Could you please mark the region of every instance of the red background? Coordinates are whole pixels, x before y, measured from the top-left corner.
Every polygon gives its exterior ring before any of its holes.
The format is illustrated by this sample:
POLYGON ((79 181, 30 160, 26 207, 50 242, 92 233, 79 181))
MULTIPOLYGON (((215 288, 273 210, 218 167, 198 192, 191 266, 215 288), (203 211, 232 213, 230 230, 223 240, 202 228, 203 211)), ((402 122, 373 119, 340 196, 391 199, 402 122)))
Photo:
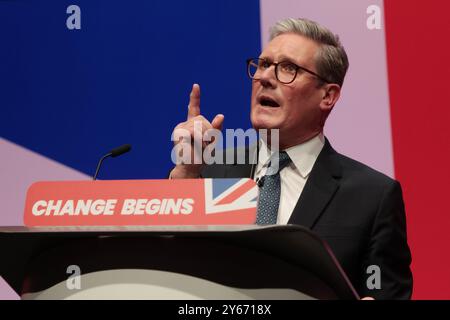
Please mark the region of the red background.
POLYGON ((413 299, 450 299, 450 257, 448 247, 450 243, 450 211, 448 207, 450 175, 450 126, 450 103, 449 99, 450 87, 450 1, 436 0, 421 2, 411 2, 391 0, 385 2, 385 17, 391 113, 395 168, 395 176, 402 183, 407 212, 409 240, 413 256, 414 291, 413 299))

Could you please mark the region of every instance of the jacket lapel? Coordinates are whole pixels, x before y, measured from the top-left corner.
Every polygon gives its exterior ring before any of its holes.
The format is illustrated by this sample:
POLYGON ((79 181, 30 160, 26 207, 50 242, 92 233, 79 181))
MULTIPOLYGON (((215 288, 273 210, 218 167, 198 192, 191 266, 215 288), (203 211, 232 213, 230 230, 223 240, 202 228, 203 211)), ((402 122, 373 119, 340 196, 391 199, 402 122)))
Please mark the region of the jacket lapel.
POLYGON ((327 138, 324 146, 316 161, 299 199, 288 222, 290 224, 297 224, 312 228, 315 224, 324 210, 335 194, 339 187, 339 180, 342 174, 342 169, 337 159, 338 154, 333 150, 327 138))

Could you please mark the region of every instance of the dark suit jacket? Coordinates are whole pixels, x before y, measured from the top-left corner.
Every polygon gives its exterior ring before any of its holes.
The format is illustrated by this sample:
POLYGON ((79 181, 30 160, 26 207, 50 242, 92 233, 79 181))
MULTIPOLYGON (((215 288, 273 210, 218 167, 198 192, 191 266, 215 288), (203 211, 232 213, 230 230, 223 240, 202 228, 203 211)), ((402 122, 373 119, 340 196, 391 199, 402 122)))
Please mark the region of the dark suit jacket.
MULTIPOLYGON (((358 162, 336 152, 327 139, 325 145, 318 157, 289 221, 289 224, 296 224, 308 227, 327 242, 360 296, 371 296, 377 299, 410 299, 412 292, 412 275, 410 270, 411 254, 407 243, 405 213, 400 183, 358 162), (374 271, 367 272, 367 268, 372 265, 379 266, 381 273, 381 289, 368 289, 367 281, 374 271)), ((206 167, 201 174, 205 178, 225 178, 250 177, 252 169, 252 164, 219 165, 215 164, 206 167)))

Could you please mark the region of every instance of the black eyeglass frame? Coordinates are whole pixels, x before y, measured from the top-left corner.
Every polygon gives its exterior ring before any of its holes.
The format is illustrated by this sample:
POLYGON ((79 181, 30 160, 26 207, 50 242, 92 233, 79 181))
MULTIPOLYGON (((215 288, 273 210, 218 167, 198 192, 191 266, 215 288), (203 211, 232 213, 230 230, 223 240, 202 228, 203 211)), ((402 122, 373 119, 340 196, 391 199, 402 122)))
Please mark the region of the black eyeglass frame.
POLYGON ((312 71, 308 69, 298 65, 288 60, 281 61, 276 63, 266 59, 260 58, 250 58, 246 60, 247 66, 247 74, 250 78, 256 80, 260 80, 257 78, 253 78, 255 77, 251 75, 250 68, 250 63, 255 60, 258 61, 257 67, 258 65, 259 67, 260 63, 258 62, 263 61, 270 64, 270 66, 269 67, 273 65, 275 66, 275 75, 277 79, 280 83, 286 84, 290 84, 291 83, 296 79, 298 72, 299 69, 308 73, 316 77, 322 81, 327 84, 332 83, 323 77, 312 71), (296 67, 295 74, 290 82, 285 82, 281 81, 278 77, 278 70, 277 72, 278 66, 283 63, 289 63, 296 67))

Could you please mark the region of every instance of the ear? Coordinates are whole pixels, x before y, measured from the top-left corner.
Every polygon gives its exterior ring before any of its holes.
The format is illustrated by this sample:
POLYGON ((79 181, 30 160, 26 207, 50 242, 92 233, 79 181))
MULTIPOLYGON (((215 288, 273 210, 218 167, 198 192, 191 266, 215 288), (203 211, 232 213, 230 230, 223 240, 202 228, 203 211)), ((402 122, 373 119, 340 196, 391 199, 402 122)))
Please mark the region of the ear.
POLYGON ((340 96, 341 89, 339 85, 337 84, 326 84, 322 87, 323 97, 320 104, 320 106, 321 110, 327 113, 331 112, 332 109, 338 100, 340 96))

